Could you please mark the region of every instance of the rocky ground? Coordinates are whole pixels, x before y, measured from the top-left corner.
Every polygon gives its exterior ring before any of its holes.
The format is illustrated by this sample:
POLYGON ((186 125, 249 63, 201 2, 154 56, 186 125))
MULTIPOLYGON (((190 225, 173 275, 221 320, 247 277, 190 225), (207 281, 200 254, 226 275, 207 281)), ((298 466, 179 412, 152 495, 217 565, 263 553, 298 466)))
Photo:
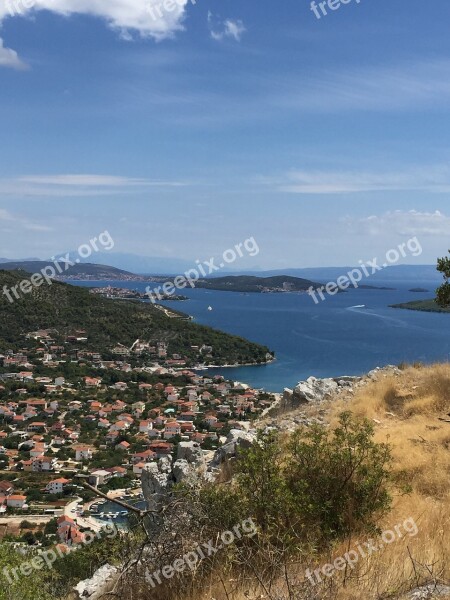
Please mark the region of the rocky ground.
POLYGON ((265 418, 258 422, 257 427, 270 427, 280 431, 293 432, 300 426, 309 426, 313 424, 328 425, 327 416, 331 409, 333 402, 339 399, 350 402, 358 389, 380 379, 395 376, 400 376, 401 372, 397 367, 389 365, 383 368, 377 368, 371 371, 366 375, 360 377, 354 376, 343 376, 335 378, 318 379, 313 377, 299 383, 293 390, 286 388, 281 400, 268 414, 265 418))

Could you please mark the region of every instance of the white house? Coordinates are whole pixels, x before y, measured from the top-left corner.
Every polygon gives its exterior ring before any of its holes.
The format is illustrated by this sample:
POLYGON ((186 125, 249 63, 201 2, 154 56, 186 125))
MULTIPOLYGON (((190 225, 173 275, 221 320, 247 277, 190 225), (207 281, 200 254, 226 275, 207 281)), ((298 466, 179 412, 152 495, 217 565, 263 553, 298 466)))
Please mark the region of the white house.
POLYGON ((142 462, 136 463, 138 464, 133 465, 133 473, 140 476, 141 475, 146 464, 147 463, 142 462))
POLYGON ((92 458, 93 454, 92 448, 88 446, 79 446, 75 448, 76 454, 76 461, 90 460, 92 458))
POLYGON ((49 482, 44 490, 48 493, 53 494, 62 494, 64 490, 64 486, 65 486, 71 482, 68 479, 60 478, 49 482))
POLYGON ((181 426, 178 422, 174 421, 176 422, 170 422, 166 423, 165 429, 164 432, 164 439, 170 439, 176 436, 181 435, 181 426))
POLYGON ((12 495, 8 497, 7 497, 6 501, 8 507, 22 509, 26 503, 26 496, 18 495, 12 495))
POLYGON ((148 434, 148 433, 153 427, 152 421, 145 420, 147 421, 141 421, 139 427, 139 432, 148 434))
POLYGON ((98 470, 91 472, 89 478, 89 483, 95 487, 97 487, 104 484, 110 479, 111 479, 112 475, 111 473, 105 470, 98 470))

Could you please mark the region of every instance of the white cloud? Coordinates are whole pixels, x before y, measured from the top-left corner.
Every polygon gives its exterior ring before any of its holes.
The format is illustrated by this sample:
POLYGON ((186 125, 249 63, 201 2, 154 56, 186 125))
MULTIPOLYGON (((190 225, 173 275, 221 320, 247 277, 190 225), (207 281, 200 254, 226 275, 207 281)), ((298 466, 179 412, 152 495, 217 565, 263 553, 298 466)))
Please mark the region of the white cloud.
POLYGON ((414 210, 406 211, 397 210, 387 212, 380 216, 374 215, 364 218, 356 219, 352 217, 347 217, 342 220, 351 232, 363 235, 378 236, 383 236, 390 233, 402 236, 446 236, 450 235, 450 217, 437 210, 434 212, 422 212, 414 210))
POLYGON ((189 186, 188 182, 181 181, 155 180, 140 178, 134 178, 96 174, 60 174, 58 175, 30 175, 18 177, 14 179, 0 179, 0 193, 6 195, 34 197, 69 197, 98 196, 116 194, 125 194, 131 191, 144 192, 150 188, 164 188, 189 186))
POLYGON ((227 19, 222 22, 215 17, 210 11, 208 14, 208 21, 210 29, 210 33, 212 38, 217 41, 221 41, 227 38, 231 38, 239 42, 246 31, 246 28, 242 20, 237 20, 227 19))
POLYGON ((144 37, 152 37, 158 40, 173 36, 175 32, 184 28, 182 24, 185 14, 185 9, 189 0, 174 0, 170 10, 165 9, 162 0, 29 0, 25 3, 21 0, 11 0, 0 3, 0 22, 8 18, 25 16, 44 10, 66 17, 73 15, 87 15, 100 18, 107 22, 108 26, 115 30, 125 39, 130 39, 130 32, 136 32, 144 37), (25 4, 29 4, 30 8, 26 8, 25 4))
POLYGON ((4 67, 19 70, 24 70, 28 67, 18 56, 17 52, 4 46, 4 42, 0 37, 0 67, 4 67))
POLYGON ((287 173, 283 179, 276 182, 279 191, 300 194, 336 194, 360 192, 387 191, 421 191, 439 193, 450 193, 450 166, 444 165, 434 165, 436 166, 411 168, 406 170, 378 172, 358 171, 343 171, 295 170, 287 173))
POLYGON ((17 181, 45 185, 78 186, 113 187, 121 187, 129 185, 140 185, 147 184, 149 180, 114 176, 103 175, 65 174, 60 175, 48 175, 26 176, 19 177, 17 181))

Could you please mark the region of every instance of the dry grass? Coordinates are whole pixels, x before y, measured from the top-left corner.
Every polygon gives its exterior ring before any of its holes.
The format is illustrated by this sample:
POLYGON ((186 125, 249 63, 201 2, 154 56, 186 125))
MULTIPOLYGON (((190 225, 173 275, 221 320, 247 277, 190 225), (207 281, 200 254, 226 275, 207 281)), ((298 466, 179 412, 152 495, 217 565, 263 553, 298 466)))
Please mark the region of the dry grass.
MULTIPOLYGON (((366 540, 348 540, 345 545, 335 548, 330 556, 323 556, 313 565, 298 564, 286 566, 286 573, 270 589, 259 585, 257 570, 248 582, 237 581, 221 572, 219 564, 206 589, 189 594, 182 590, 171 596, 170 600, 381 600, 390 598, 404 599, 410 590, 430 582, 450 583, 450 423, 444 421, 450 411, 450 364, 427 367, 405 368, 400 374, 380 375, 379 379, 359 387, 353 396, 330 403, 328 417, 333 428, 342 410, 350 410, 358 416, 374 420, 376 442, 387 442, 392 446, 394 472, 412 488, 408 495, 396 492, 391 513, 379 527, 383 530, 392 530, 412 518, 418 527, 417 535, 411 536, 404 532, 401 538, 397 535, 395 541, 365 559, 361 558, 354 569, 347 572, 336 572, 329 580, 325 577, 322 585, 310 586, 305 578, 306 567, 317 568, 333 561, 366 540)), ((151 593, 141 597, 158 599, 158 594, 151 593)), ((450 597, 441 594, 440 599, 450 597)))
MULTIPOLYGON (((438 418, 450 418, 450 364, 438 364, 430 367, 406 368, 399 375, 385 376, 358 389, 352 399, 339 401, 331 406, 330 422, 332 426, 337 423, 338 415, 344 410, 350 410, 359 416, 372 419, 375 427, 375 441, 387 442, 393 447, 393 468, 412 489, 409 495, 397 494, 394 498, 393 509, 386 521, 380 524, 381 530, 391 529, 412 517, 418 527, 418 534, 412 538, 408 535, 383 548, 366 560, 360 560, 345 582, 342 573, 335 574, 322 588, 304 589, 304 567, 290 570, 291 597, 284 581, 280 580, 278 590, 272 590, 274 600, 282 600, 290 598, 350 600, 372 600, 384 598, 400 598, 408 591, 433 579, 450 584, 450 424, 438 418)), ((246 594, 232 595, 233 600, 249 598, 268 597, 265 591, 255 587, 246 594)), ((324 557, 317 567, 345 554, 348 549, 347 545, 335 549, 331 557, 324 557)), ((204 600, 214 598, 220 600, 226 596, 219 594, 205 596, 204 600)), ((351 540, 349 547, 353 547, 359 540, 351 540)))

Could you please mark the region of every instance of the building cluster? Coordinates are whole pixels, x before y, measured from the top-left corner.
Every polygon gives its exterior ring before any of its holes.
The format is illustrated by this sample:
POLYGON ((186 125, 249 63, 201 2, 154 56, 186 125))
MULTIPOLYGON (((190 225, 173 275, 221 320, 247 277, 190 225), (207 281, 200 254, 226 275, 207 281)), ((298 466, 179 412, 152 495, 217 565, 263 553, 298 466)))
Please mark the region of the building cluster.
MULTIPOLYGON (((217 449, 230 429, 242 428, 273 402, 272 396, 239 383, 225 380, 221 375, 212 376, 183 368, 182 357, 167 358, 167 346, 164 342, 146 343, 137 340, 130 349, 120 345, 109 349, 115 360, 105 360, 101 352, 83 350, 83 344, 88 337, 88 331, 77 331, 59 344, 54 330, 43 330, 27 334, 28 347, 19 352, 0 350, 0 471, 18 473, 13 485, 0 479, 0 510, 8 512, 26 509, 30 512, 60 499, 70 500, 81 475, 92 485, 118 489, 122 480, 124 489, 139 478, 146 464, 176 452, 179 441, 194 441, 206 450, 217 449), (156 360, 134 360, 143 354, 154 353, 156 360), (36 487, 41 495, 36 501, 36 487)), ((209 352, 209 347, 198 351, 209 352)))

